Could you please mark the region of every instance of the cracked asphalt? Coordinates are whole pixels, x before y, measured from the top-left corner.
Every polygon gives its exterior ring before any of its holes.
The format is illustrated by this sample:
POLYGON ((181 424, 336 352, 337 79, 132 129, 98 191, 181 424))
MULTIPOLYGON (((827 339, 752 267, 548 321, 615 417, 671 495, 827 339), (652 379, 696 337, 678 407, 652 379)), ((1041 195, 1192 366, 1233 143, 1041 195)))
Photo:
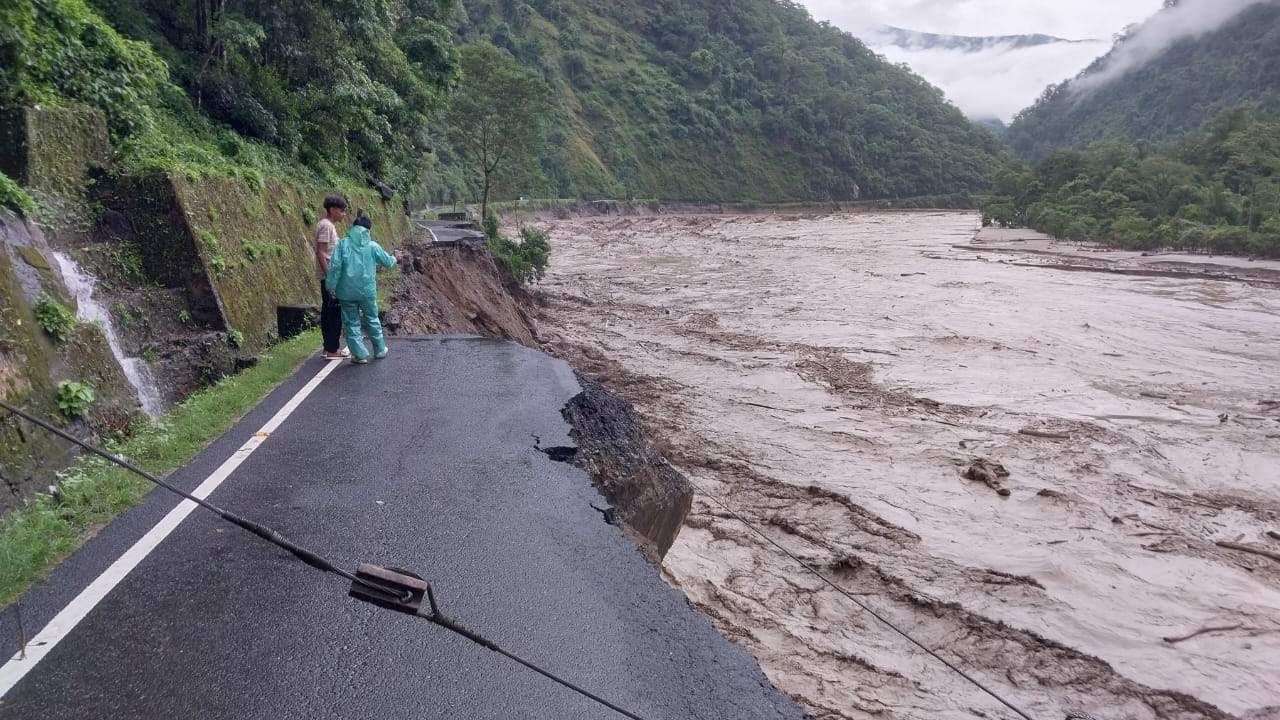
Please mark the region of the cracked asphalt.
MULTIPOLYGON (((567 364, 518 345, 465 336, 393 340, 391 358, 362 367, 343 364, 212 495, 211 501, 268 525, 350 569, 362 561, 407 568, 432 581, 445 612, 511 650, 649 719, 803 718, 801 709, 767 682, 753 658, 729 642, 646 562, 627 537, 590 506, 604 503, 584 473, 535 449, 573 444, 559 410, 579 389, 567 364)), ((199 510, 157 548, 0 701, 0 718, 367 718, 578 719, 619 717, 610 711, 429 623, 349 599, 343 580, 314 571, 276 548, 199 510)), ((177 502, 161 491, 107 527, 27 595, 20 604, 27 633, 33 634, 177 502)), ((195 487, 321 369, 315 359, 172 479, 185 488, 195 487)), ((0 611, 0 648, 8 658, 18 649, 15 606, 0 611)))

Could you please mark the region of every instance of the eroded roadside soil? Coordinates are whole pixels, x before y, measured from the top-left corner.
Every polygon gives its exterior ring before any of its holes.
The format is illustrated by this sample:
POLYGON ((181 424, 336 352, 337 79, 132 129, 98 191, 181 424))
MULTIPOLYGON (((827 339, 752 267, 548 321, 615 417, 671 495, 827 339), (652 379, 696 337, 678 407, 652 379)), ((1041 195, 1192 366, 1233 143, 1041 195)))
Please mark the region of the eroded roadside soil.
POLYGON ((542 286, 541 333, 549 347, 633 402, 668 457, 697 484, 693 511, 663 564, 669 578, 728 635, 754 653, 771 679, 822 719, 1015 717, 806 573, 721 509, 721 500, 865 601, 1041 719, 1082 711, 1104 719, 1280 718, 1280 561, 1218 544, 1280 552, 1280 265, 1110 255, 1019 236, 982 235, 972 214, 920 212, 800 216, 654 216, 556 220, 553 271, 542 286))

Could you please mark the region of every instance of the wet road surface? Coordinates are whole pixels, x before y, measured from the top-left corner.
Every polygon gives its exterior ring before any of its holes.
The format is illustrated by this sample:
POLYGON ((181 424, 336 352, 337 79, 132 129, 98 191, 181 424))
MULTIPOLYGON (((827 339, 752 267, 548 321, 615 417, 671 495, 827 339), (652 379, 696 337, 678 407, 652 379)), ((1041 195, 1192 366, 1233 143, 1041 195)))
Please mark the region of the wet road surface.
MULTIPOLYGON (((279 530, 350 569, 364 561, 412 569, 432 581, 445 612, 504 646, 648 718, 802 718, 800 708, 770 686, 750 656, 721 637, 645 560, 618 528, 605 524, 590 504, 603 502, 580 469, 554 461, 535 447, 572 446, 560 409, 579 389, 567 365, 515 344, 471 338, 393 340, 391 358, 362 367, 343 363, 214 493, 211 500, 279 530)), ((195 512, 0 701, 2 718, 524 718, 591 719, 615 717, 609 711, 428 623, 350 600, 342 580, 319 573, 208 513, 195 512)), ((31 635, 176 503, 155 492, 146 503, 108 527, 22 600, 26 629, 31 635)), ((255 433, 321 367, 318 358, 173 479, 192 488, 255 433)), ((6 659, 17 649, 14 612, 0 612, 0 638, 6 659)))
POLYGON ((805 574, 704 497, 713 492, 814 565, 1041 719, 1084 710, 1102 718, 1278 718, 1280 710, 1280 562, 1218 545, 1219 541, 1279 552, 1280 483, 1280 264, 1101 252, 1013 232, 985 234, 973 213, 918 212, 832 215, 665 216, 558 220, 552 224, 555 254, 544 290, 543 332, 554 350, 602 377, 633 400, 703 495, 665 562, 669 579, 760 661, 771 679, 822 718, 958 718, 1014 716, 805 574), (978 458, 1009 472, 989 485, 963 477, 978 458))

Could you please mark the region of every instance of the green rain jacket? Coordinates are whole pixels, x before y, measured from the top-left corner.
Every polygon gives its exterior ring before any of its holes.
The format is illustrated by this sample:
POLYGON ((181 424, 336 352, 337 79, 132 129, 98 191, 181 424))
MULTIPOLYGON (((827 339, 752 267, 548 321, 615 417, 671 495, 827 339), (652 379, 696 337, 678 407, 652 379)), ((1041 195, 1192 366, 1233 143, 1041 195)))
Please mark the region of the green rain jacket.
POLYGON ((340 242, 333 254, 325 279, 326 289, 341 301, 356 301, 369 298, 376 298, 377 290, 376 275, 378 266, 389 268, 396 265, 396 260, 373 241, 368 229, 354 225, 340 242))

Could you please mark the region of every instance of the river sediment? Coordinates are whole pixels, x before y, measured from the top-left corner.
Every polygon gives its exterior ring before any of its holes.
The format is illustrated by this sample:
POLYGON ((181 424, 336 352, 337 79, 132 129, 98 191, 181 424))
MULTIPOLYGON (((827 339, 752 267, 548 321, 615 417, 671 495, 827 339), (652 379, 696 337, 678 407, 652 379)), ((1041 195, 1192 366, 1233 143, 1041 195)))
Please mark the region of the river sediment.
POLYGON ((771 679, 821 718, 929 718, 1014 717, 1011 713, 799 568, 722 508, 721 501, 870 605, 1040 719, 1082 710, 1102 718, 1273 718, 1280 708, 1280 563, 1264 555, 1279 550, 1280 464, 1280 289, 1280 264, 1132 256, 1008 234, 982 235, 972 213, 917 212, 820 215, 701 215, 556 220, 554 269, 542 287, 541 332, 548 346, 632 401, 666 456, 696 484, 692 512, 664 562, 665 574, 725 633, 755 654, 771 679))

